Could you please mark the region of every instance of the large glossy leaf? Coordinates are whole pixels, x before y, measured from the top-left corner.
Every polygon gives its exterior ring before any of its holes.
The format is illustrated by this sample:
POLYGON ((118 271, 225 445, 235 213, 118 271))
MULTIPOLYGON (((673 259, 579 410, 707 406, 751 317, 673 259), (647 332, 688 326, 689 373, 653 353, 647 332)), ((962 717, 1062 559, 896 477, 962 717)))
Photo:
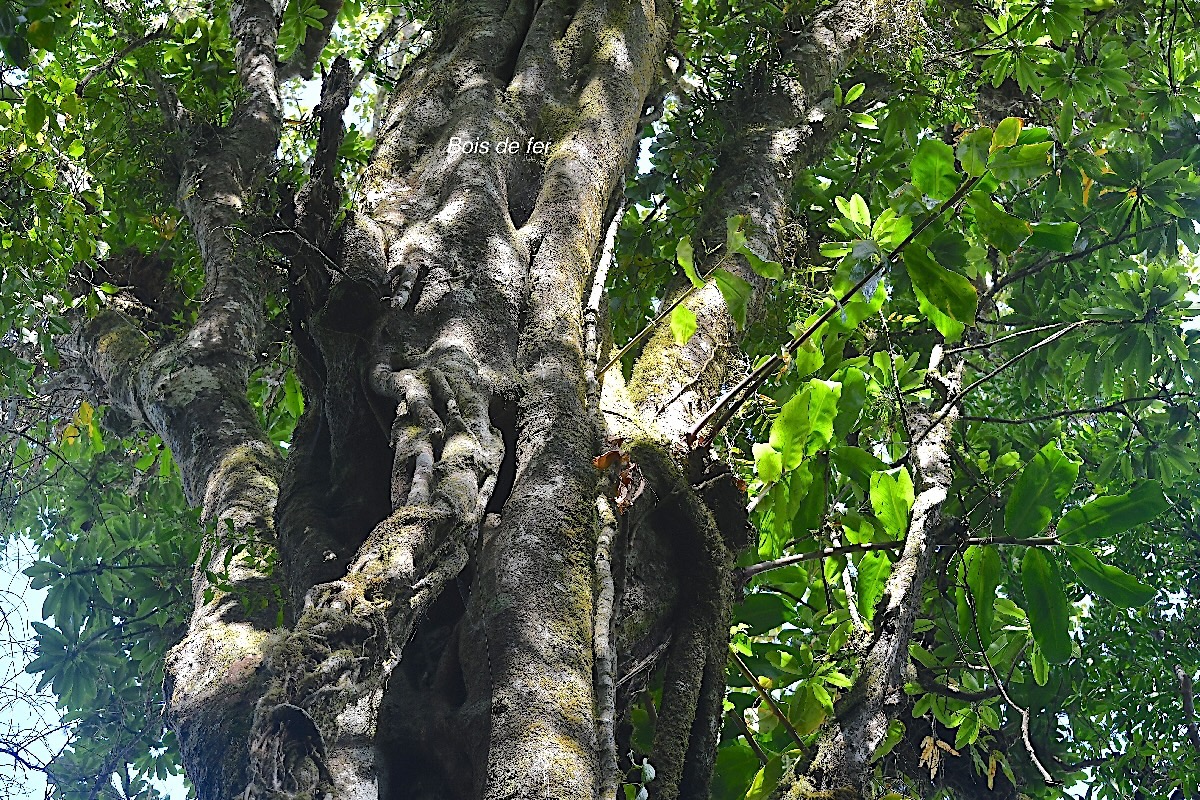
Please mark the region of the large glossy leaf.
POLYGON ((910 245, 903 252, 903 259, 913 285, 941 312, 964 324, 974 325, 978 295, 973 285, 963 276, 942 267, 934 260, 927 249, 918 245, 910 245))
POLYGON ((1156 591, 1153 587, 1141 582, 1117 567, 1100 562, 1090 549, 1079 545, 1066 545, 1064 548, 1070 563, 1081 583, 1090 590, 1118 606, 1129 608, 1145 605, 1154 598, 1156 591))
POLYGON ((1058 513, 1078 477, 1079 463, 1071 460, 1052 442, 1044 446, 1019 475, 1005 509, 1005 528, 1010 537, 1029 538, 1045 531, 1054 515, 1058 513))
POLYGON ((791 699, 787 713, 790 721, 798 733, 802 736, 806 735, 816 730, 826 718, 826 709, 816 695, 813 685, 807 684, 798 689, 791 699))
POLYGON ((781 453, 783 469, 790 470, 798 466, 804 457, 828 446, 833 433, 833 421, 836 415, 841 389, 841 383, 813 379, 801 391, 784 405, 772 426, 769 440, 772 447, 781 453))
POLYGON ((830 454, 834 465, 840 473, 848 477, 856 484, 864 489, 869 489, 872 473, 886 471, 887 465, 881 460, 860 448, 846 445, 833 448, 830 454))
POLYGON ((857 566, 857 582, 856 586, 858 609, 863 618, 869 620, 873 618, 875 607, 883 593, 892 565, 886 553, 874 550, 863 555, 857 566))
POLYGON ((1069 632, 1070 607, 1057 565, 1049 559, 1040 547, 1028 547, 1022 561, 1021 579, 1026 599, 1026 609, 1032 633, 1046 659, 1052 663, 1061 664, 1069 660, 1072 652, 1071 638, 1069 632))
POLYGON ((791 619, 791 607, 783 596, 772 593, 757 593, 747 596, 735 610, 735 621, 747 623, 750 635, 759 635, 782 625, 791 619))
POLYGON ((911 166, 913 185, 930 197, 939 200, 946 200, 954 193, 960 181, 959 175, 955 169, 955 152, 949 145, 937 139, 925 138, 919 144, 911 166))
POLYGON ((1067 512, 1057 526, 1057 533, 1060 540, 1068 544, 1078 544, 1117 534, 1154 519, 1169 507, 1159 482, 1148 479, 1126 494, 1098 498, 1067 512))
POLYGON ((972 177, 980 177, 985 173, 993 131, 989 128, 982 128, 966 134, 957 145, 956 154, 966 174, 972 177))
POLYGON ((684 271, 692 285, 698 288, 704 285, 703 281, 698 274, 694 264, 694 255, 693 246, 689 236, 684 236, 679 242, 676 249, 676 259, 684 271))
POLYGON ((965 577, 965 586, 958 586, 958 619, 960 635, 965 639, 985 649, 992 645, 992 625, 995 615, 995 606, 1001 571, 1001 560, 996 546, 972 546, 967 548, 963 557, 965 577))
POLYGON ((681 346, 686 345, 697 329, 697 319, 695 313, 681 303, 673 309, 670 316, 670 327, 676 343, 681 346))
POLYGON ((1050 172, 1049 153, 1053 146, 1052 141, 1043 143, 1027 144, 995 152, 989 160, 988 167, 992 174, 1001 181, 1032 179, 1050 172))
POLYGON ((782 756, 774 756, 756 774, 746 795, 744 800, 767 800, 779 785, 783 775, 782 756))
POLYGON ((876 472, 870 476, 870 498, 873 511, 883 525, 886 532, 896 538, 903 537, 907 532, 909 521, 909 515, 915 499, 913 483, 906 469, 902 467, 893 472, 876 472))
POLYGON ((974 213, 979 231, 988 243, 1003 253, 1012 253, 1033 233, 1030 224, 1013 216, 995 204, 989 195, 977 191, 968 196, 968 204, 974 213))
POLYGON ((1051 250, 1062 253, 1072 253, 1079 229, 1079 224, 1072 222, 1044 222, 1031 224, 1032 233, 1028 241, 1030 247, 1038 249, 1051 250))
POLYGON ((746 323, 747 306, 753 291, 751 285, 743 279, 724 269, 717 269, 714 274, 718 288, 735 323, 739 329, 744 328, 746 323))
POLYGON ((753 448, 756 472, 761 480, 768 483, 778 480, 782 474, 782 455, 768 444, 762 443, 754 443, 753 448))

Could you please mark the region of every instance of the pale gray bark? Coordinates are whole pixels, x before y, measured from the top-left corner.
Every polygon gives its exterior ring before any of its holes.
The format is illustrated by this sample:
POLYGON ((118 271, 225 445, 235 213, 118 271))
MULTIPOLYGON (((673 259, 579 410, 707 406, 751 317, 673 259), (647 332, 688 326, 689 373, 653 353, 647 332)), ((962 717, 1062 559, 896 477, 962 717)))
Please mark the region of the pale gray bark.
POLYGON ((929 409, 913 406, 907 410, 910 440, 916 444, 908 459, 916 492, 904 546, 887 582, 873 621, 874 630, 860 636, 860 674, 850 692, 835 706, 835 717, 823 728, 808 774, 814 787, 826 790, 848 788, 862 794, 873 754, 886 738, 889 724, 899 713, 905 701, 903 690, 914 623, 923 603, 924 583, 934 556, 936 534, 953 476, 951 460, 952 434, 960 412, 958 406, 963 364, 958 357, 944 364, 942 345, 934 345, 927 373, 927 381, 935 396, 946 398, 945 404, 929 409))

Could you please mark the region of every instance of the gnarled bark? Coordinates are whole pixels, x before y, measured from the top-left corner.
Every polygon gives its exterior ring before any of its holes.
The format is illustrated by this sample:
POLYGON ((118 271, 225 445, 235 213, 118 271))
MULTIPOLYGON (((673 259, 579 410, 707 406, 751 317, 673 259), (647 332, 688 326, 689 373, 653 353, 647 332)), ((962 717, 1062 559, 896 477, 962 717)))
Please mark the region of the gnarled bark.
MULTIPOLYGON (((639 358, 628 388, 612 373, 597 399, 595 311, 586 311, 648 101, 657 89, 676 18, 668 0, 547 0, 537 3, 474 0, 449 5, 432 45, 407 69, 380 116, 375 153, 358 190, 362 200, 335 231, 335 158, 349 79, 345 62, 333 64, 321 102, 321 141, 291 229, 267 236, 289 259, 289 311, 306 403, 285 463, 257 428, 244 391, 264 327, 262 299, 275 281, 246 220, 279 138, 279 79, 311 70, 329 28, 315 31, 288 65, 274 60, 280 8, 267 2, 236 2, 231 19, 245 99, 220 137, 197 138, 182 158, 179 201, 202 248, 208 281, 198 323, 175 343, 151 343, 130 321, 110 312, 79 327, 78 358, 115 404, 165 438, 181 467, 189 496, 214 524, 204 549, 213 564, 243 540, 254 546, 231 562, 231 592, 210 597, 203 568, 196 573, 193 623, 169 660, 170 720, 180 736, 187 768, 202 798, 404 798, 408 800, 588 800, 616 789, 615 714, 627 711, 644 665, 662 661, 665 683, 654 747, 656 799, 707 797, 721 721, 733 553, 745 544, 743 500, 734 480, 697 454, 684 460, 686 434, 722 388, 737 336, 719 293, 711 285, 689 299, 701 329, 683 348, 659 330, 639 358), (606 476, 593 459, 614 444, 625 456, 606 476), (266 594, 274 604, 251 614, 244 596, 266 594), (281 565, 268 576, 252 557, 277 554, 281 565), (490 152, 455 150, 453 142, 488 142, 490 152), (595 550, 603 525, 611 559, 595 550), (544 155, 526 150, 531 141, 550 142, 544 155)), ((729 100, 728 115, 739 120, 711 183, 700 235, 703 267, 714 263, 728 215, 747 214, 752 248, 776 260, 788 245, 788 191, 794 173, 836 126, 826 98, 833 80, 875 27, 875 3, 839 3, 785 47, 799 75, 729 100)), ((759 287, 759 279, 740 257, 732 269, 759 287)))

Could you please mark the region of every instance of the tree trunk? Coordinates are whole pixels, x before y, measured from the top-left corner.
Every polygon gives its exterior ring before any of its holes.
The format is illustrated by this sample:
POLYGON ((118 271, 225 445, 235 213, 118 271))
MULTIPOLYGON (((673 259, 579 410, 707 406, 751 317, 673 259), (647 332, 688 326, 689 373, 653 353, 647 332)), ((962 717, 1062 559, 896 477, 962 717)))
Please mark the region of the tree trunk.
MULTIPOLYGON (((718 398, 737 335, 719 294, 711 287, 691 297, 701 330, 685 348, 658 331, 623 387, 618 371, 598 377, 602 282, 644 111, 659 102, 675 20, 670 0, 451 4, 431 47, 407 70, 380 117, 376 152, 357 192, 362 201, 335 231, 335 160, 349 88, 345 63, 334 64, 319 108, 321 140, 292 230, 265 235, 289 260, 289 311, 306 405, 284 464, 256 426, 243 389, 265 325, 260 300, 276 280, 248 234, 253 194, 279 139, 279 76, 312 68, 311 42, 300 51, 307 64, 274 64, 278 6, 235 2, 232 16, 246 98, 216 150, 196 139, 181 160, 180 200, 203 250, 209 283, 198 324, 175 343, 150 343, 131 321, 112 311, 78 327, 74 351, 112 403, 164 436, 210 528, 194 580, 196 609, 187 637, 168 658, 169 715, 200 798, 314 798, 410 800, 613 799, 619 783, 617 728, 656 663, 665 676, 654 741, 652 798, 707 798, 721 718, 734 550, 746 543, 745 501, 730 474, 685 447, 699 415, 718 398), (229 575, 214 585, 209 575, 229 554, 229 575)), ((743 213, 755 224, 751 243, 767 258, 778 258, 788 223, 786 201, 792 173, 836 126, 830 84, 878 23, 875 3, 838 3, 784 48, 802 78, 728 101, 733 131, 713 179, 701 234, 715 251, 728 215, 743 213)), ((911 612, 888 646, 905 653, 911 612)), ((740 257, 732 268, 756 285, 759 280, 740 257)))

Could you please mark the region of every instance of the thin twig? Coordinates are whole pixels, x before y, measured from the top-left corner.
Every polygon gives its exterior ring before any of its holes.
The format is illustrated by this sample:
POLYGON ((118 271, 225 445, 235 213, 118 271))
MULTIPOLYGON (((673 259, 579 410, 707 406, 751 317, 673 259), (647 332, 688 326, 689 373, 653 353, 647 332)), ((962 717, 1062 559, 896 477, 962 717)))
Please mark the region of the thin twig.
POLYGON ((801 749, 807 749, 801 737, 780 707, 767 690, 760 684, 758 679, 741 658, 739 654, 731 647, 730 652, 733 658, 743 675, 757 692, 801 749))
POLYGON ((1000 544, 1030 546, 1052 546, 1060 544, 1060 540, 1055 536, 1020 538, 1016 537, 976 537, 965 539, 965 545, 996 545, 1000 544))
POLYGON ((767 764, 769 759, 755 739, 752 732, 745 720, 743 713, 733 709, 730 713, 734 720, 738 723, 738 727, 763 766, 767 764))
POLYGON ((853 553, 880 550, 894 550, 903 546, 904 540, 882 542, 865 542, 826 548, 815 551, 792 555, 742 568, 736 571, 735 575, 738 583, 743 584, 751 578, 761 573, 807 561, 853 553))
POLYGON ((1122 411, 1126 405, 1142 402, 1156 401, 1165 399, 1160 395, 1131 398, 1114 402, 1103 406, 1084 408, 1067 409, 1019 419, 984 416, 961 416, 962 420, 1001 424, 1021 424, 1052 420, 1072 416, 1081 416, 1122 411))
POLYGON ((908 448, 911 453, 941 421, 954 408, 973 390, 989 380, 1008 367, 1039 349, 1049 344, 1080 326, 1087 324, 1086 320, 1071 325, 1042 340, 1009 359, 1002 364, 973 382, 958 393, 948 401, 939 415, 933 419, 928 428, 913 441, 908 448))
POLYGON ((351 80, 350 85, 352 90, 360 84, 373 65, 377 62, 381 50, 399 34, 401 30, 412 22, 404 10, 393 15, 384 29, 372 42, 363 56, 363 63, 351 80))
POLYGON ((977 344, 958 347, 954 348, 950 348, 945 351, 947 355, 963 352, 989 348, 1015 338, 1055 328, 1059 328, 1067 326, 1074 323, 1060 322, 1014 332, 997 339, 977 344))
POLYGON ((169 29, 165 26, 150 30, 144 35, 133 40, 123 48, 109 57, 102 63, 92 68, 76 85, 76 95, 82 97, 83 92, 87 85, 102 73, 112 68, 131 53, 152 41, 163 37, 169 29))

